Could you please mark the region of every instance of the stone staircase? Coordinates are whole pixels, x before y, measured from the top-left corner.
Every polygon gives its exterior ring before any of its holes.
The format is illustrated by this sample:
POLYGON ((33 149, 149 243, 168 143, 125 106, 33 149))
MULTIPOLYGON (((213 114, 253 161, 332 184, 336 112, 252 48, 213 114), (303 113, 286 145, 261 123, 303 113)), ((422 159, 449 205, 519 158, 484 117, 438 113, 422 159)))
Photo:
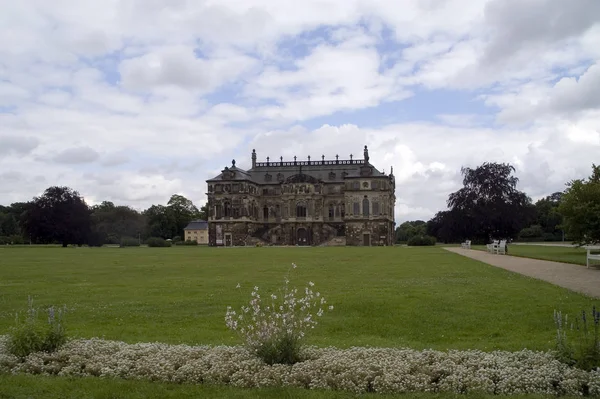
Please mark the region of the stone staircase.
POLYGON ((334 237, 328 241, 320 245, 321 246, 346 246, 346 237, 344 236, 338 236, 334 237))

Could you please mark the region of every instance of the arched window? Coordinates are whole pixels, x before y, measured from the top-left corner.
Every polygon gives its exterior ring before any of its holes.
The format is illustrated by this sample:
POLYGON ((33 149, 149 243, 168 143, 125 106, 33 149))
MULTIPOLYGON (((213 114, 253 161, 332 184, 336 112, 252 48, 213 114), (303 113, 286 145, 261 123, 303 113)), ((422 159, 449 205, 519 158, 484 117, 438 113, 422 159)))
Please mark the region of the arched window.
POLYGON ((302 202, 300 202, 296 204, 296 217, 301 218, 305 218, 307 215, 307 211, 306 204, 302 202))
POLYGON ((232 214, 231 205, 227 200, 225 203, 224 201, 224 217, 231 217, 232 214))
POLYGON ((343 219, 345 216, 345 203, 342 203, 340 206, 340 214, 343 219))
POLYGON ((275 216, 276 218, 280 218, 281 217, 281 213, 280 206, 278 203, 275 208, 275 216))
POLYGON ((334 215, 335 209, 333 204, 330 204, 329 207, 328 213, 329 219, 333 219, 334 217, 334 215))
POLYGON ((263 209, 263 219, 266 220, 269 218, 269 209, 266 205, 263 209))
POLYGON ((362 207, 363 205, 363 217, 368 217, 369 215, 369 210, 370 212, 369 205, 370 205, 369 202, 368 198, 365 197, 363 200, 362 207))
POLYGON ((379 202, 374 201, 372 205, 373 209, 373 215, 375 216, 379 216, 380 214, 380 206, 379 202))

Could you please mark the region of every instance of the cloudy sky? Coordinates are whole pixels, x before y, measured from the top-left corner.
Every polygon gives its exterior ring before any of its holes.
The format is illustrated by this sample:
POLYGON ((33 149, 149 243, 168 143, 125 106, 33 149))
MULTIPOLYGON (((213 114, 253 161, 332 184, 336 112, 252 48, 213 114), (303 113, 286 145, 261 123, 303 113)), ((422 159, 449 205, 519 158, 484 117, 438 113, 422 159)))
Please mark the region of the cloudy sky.
POLYGON ((592 162, 600 163, 600 0, 235 0, 0 0, 0 204, 32 199, 50 185, 67 185, 79 191, 90 204, 108 200, 142 209, 153 203, 165 203, 173 192, 183 194, 199 205, 205 202, 206 182, 235 158, 239 167, 249 167, 251 150, 255 147, 260 162, 266 158, 347 157, 352 153, 362 158, 362 147, 368 144, 373 165, 388 172, 393 165, 397 186, 396 221, 426 219, 445 207, 447 195, 461 186, 460 166, 475 167, 485 161, 511 162, 517 169, 521 188, 534 199, 562 190, 569 179, 589 176, 592 162))

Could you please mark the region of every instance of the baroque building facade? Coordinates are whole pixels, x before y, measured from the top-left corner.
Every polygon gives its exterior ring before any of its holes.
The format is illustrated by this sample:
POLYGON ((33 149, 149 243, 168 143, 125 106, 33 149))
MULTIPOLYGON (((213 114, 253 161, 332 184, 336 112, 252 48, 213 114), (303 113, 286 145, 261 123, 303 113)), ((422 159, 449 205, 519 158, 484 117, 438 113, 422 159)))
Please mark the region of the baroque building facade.
POLYGON ((325 155, 319 160, 302 160, 284 161, 282 157, 276 162, 267 157, 265 162, 257 162, 256 150, 252 150, 252 167, 246 171, 237 167, 234 159, 230 167, 225 167, 217 177, 207 180, 209 246, 234 246, 253 245, 259 242, 276 245, 324 245, 335 242, 339 245, 368 246, 394 245, 395 181, 393 169, 389 175, 376 169, 369 161, 368 149, 365 145, 363 159, 340 160, 336 154, 336 160, 325 160, 325 155))

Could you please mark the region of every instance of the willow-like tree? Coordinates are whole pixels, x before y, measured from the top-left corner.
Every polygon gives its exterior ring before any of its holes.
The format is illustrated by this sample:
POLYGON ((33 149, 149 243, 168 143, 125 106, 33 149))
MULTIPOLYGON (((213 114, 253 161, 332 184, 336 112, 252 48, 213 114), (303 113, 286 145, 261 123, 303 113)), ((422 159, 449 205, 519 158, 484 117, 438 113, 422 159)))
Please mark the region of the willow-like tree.
POLYGON ((450 195, 447 202, 449 209, 447 224, 451 222, 454 239, 468 239, 487 242, 492 238, 514 238, 522 228, 529 225, 534 215, 534 209, 530 198, 524 193, 517 189, 518 178, 513 175, 515 169, 512 165, 505 163, 485 163, 474 169, 466 167, 460 168, 463 176, 463 187, 450 195))

